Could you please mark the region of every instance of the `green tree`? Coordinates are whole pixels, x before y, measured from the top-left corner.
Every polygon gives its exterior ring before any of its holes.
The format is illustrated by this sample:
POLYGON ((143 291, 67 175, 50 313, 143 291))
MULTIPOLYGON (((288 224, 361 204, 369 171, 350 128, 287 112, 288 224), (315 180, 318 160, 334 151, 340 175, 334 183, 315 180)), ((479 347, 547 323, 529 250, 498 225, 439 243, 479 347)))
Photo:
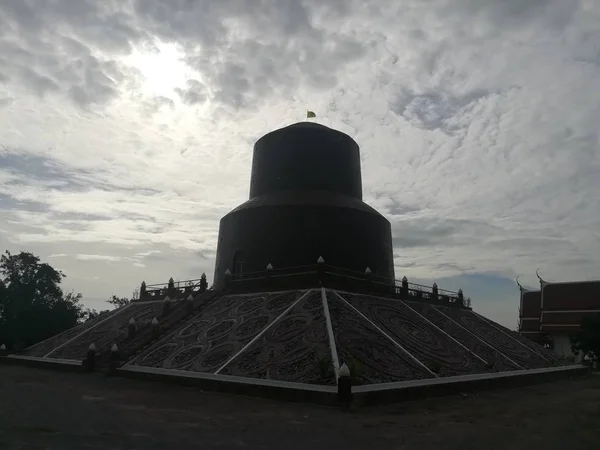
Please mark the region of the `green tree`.
POLYGON ((573 353, 577 355, 581 353, 584 357, 587 356, 591 362, 600 362, 600 313, 593 316, 584 318, 579 331, 571 337, 572 349, 573 353))
MULTIPOLYGON (((120 297, 113 295, 106 301, 112 305, 116 308, 122 307, 128 305, 131 301, 140 300, 140 290, 136 288, 133 292, 130 298, 124 297, 120 297)), ((145 282, 144 285, 145 288, 145 282)))
POLYGON ((15 350, 19 350, 63 331, 76 325, 81 317, 83 312, 80 304, 81 294, 70 293, 64 296, 60 284, 65 275, 46 263, 41 263, 39 258, 31 253, 24 252, 14 255, 7 251, 0 258, 0 342, 15 350))
POLYGON ((130 303, 131 300, 126 297, 117 297, 116 295, 112 295, 110 299, 107 302, 117 308, 124 306, 130 303))
POLYGON ((81 318, 81 322, 87 322, 94 319, 98 317, 106 314, 110 312, 109 310, 105 310, 98 312, 98 311, 94 309, 86 308, 86 309, 83 313, 81 318))

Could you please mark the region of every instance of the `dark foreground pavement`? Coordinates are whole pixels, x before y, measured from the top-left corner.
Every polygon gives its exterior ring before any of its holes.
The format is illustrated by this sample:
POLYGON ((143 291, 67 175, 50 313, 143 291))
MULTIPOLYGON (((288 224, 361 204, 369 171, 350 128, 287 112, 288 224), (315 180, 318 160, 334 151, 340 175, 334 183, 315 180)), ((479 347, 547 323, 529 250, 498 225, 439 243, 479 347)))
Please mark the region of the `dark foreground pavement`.
POLYGON ((0 449, 236 449, 240 448, 289 450, 386 449, 505 449, 520 450, 585 449, 600 448, 600 376, 539 386, 427 400, 348 412, 309 405, 269 401, 222 394, 207 393, 194 389, 94 375, 55 372, 21 367, 0 365, 0 449))

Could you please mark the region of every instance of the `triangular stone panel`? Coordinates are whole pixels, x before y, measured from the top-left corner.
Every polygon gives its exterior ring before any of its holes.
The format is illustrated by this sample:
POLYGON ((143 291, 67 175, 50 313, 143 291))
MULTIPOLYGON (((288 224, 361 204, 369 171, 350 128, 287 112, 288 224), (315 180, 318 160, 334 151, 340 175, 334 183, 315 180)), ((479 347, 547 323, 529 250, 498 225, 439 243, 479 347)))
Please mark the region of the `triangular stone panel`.
POLYGON ((434 326, 401 301, 355 294, 341 294, 345 299, 390 336, 411 354, 439 376, 452 376, 476 373, 493 372, 491 368, 465 348, 453 340, 445 333, 434 326))
POLYGON ((130 319, 134 318, 139 329, 151 326, 151 322, 154 317, 159 317, 162 311, 162 302, 142 302, 138 303, 132 303, 122 309, 105 321, 100 323, 96 326, 89 328, 71 341, 53 351, 48 356, 49 358, 82 360, 84 358, 90 345, 94 343, 98 351, 108 350, 113 343, 126 337, 130 319))
POLYGON ((340 364, 345 363, 351 368, 354 381, 363 384, 394 382, 436 377, 419 364, 391 340, 383 334, 367 320, 355 311, 343 300, 330 290, 328 296, 328 305, 338 357, 340 364))
POLYGON ((436 306, 437 309, 464 327, 494 348, 498 350, 525 369, 541 368, 550 366, 549 361, 543 358, 538 354, 528 349, 528 348, 493 326, 486 320, 467 310, 440 306, 436 306))
POLYGON ((23 353, 23 355, 35 357, 44 357, 58 347, 66 343, 89 329, 121 312, 121 308, 119 308, 98 316, 98 317, 78 325, 61 333, 51 337, 28 348, 23 353))
POLYGON ((494 369, 498 371, 510 371, 523 369, 501 353, 461 326, 435 308, 430 304, 419 302, 406 302, 406 304, 467 348, 472 352, 481 358, 494 369))
POLYGON ((333 373, 329 368, 331 352, 327 332, 325 316, 323 312, 320 290, 316 290, 309 293, 285 315, 270 327, 253 343, 219 372, 221 374, 273 380, 315 384, 335 384, 333 373))
POLYGON ((133 359, 129 364, 139 366, 192 371, 196 372, 215 373, 268 325, 285 311, 303 293, 297 290, 280 293, 269 293, 245 295, 232 295, 216 299, 200 312, 181 325, 170 334, 133 359))
POLYGON ((505 327, 482 316, 478 316, 488 323, 511 337, 526 347, 531 351, 540 355, 547 360, 557 365, 568 365, 573 364, 568 359, 562 358, 558 355, 550 350, 538 344, 516 332, 505 327))

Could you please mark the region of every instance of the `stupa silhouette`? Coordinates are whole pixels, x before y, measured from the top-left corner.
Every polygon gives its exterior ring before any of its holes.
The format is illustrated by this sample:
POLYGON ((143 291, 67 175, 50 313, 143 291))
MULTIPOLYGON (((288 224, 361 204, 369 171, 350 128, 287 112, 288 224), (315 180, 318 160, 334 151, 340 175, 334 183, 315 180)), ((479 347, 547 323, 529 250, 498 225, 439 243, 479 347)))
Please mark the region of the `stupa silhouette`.
POLYGON ((530 382, 568 376, 586 369, 571 365, 546 349, 473 311, 462 293, 411 284, 406 278, 395 281, 391 227, 387 219, 363 202, 359 145, 347 135, 318 124, 302 122, 274 131, 255 142, 249 200, 221 219, 213 287, 207 289, 206 277, 186 283, 145 286, 139 300, 40 343, 11 358, 16 361, 76 368, 84 361, 86 370, 109 370, 120 375, 163 378, 236 392, 328 402, 335 401, 341 365, 348 367, 356 400, 367 402, 387 401, 428 392, 463 390, 471 386, 530 382))

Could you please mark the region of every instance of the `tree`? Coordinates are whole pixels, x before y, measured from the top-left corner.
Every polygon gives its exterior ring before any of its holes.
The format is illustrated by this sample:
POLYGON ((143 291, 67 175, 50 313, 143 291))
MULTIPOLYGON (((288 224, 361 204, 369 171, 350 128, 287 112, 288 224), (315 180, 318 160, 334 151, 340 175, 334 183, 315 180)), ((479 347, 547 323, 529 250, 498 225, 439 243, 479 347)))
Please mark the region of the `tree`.
POLYGON ((572 350, 575 355, 581 354, 591 362, 596 363, 600 362, 600 314, 589 317, 585 317, 582 322, 579 332, 572 336, 571 339, 572 350))
POLYGON ((81 294, 70 293, 65 296, 60 286, 61 282, 65 275, 46 263, 41 263, 39 258, 31 253, 24 252, 14 255, 7 251, 0 258, 0 342, 14 350, 22 349, 72 327, 77 324, 83 313, 80 303, 81 294))
POLYGON ((81 318, 81 322, 87 322, 94 319, 98 317, 106 314, 110 312, 109 310, 105 310, 98 312, 97 310, 93 309, 86 308, 81 318))
POLYGON ((117 297, 116 295, 112 295, 107 302, 117 308, 124 306, 130 303, 131 300, 126 297, 117 297))

